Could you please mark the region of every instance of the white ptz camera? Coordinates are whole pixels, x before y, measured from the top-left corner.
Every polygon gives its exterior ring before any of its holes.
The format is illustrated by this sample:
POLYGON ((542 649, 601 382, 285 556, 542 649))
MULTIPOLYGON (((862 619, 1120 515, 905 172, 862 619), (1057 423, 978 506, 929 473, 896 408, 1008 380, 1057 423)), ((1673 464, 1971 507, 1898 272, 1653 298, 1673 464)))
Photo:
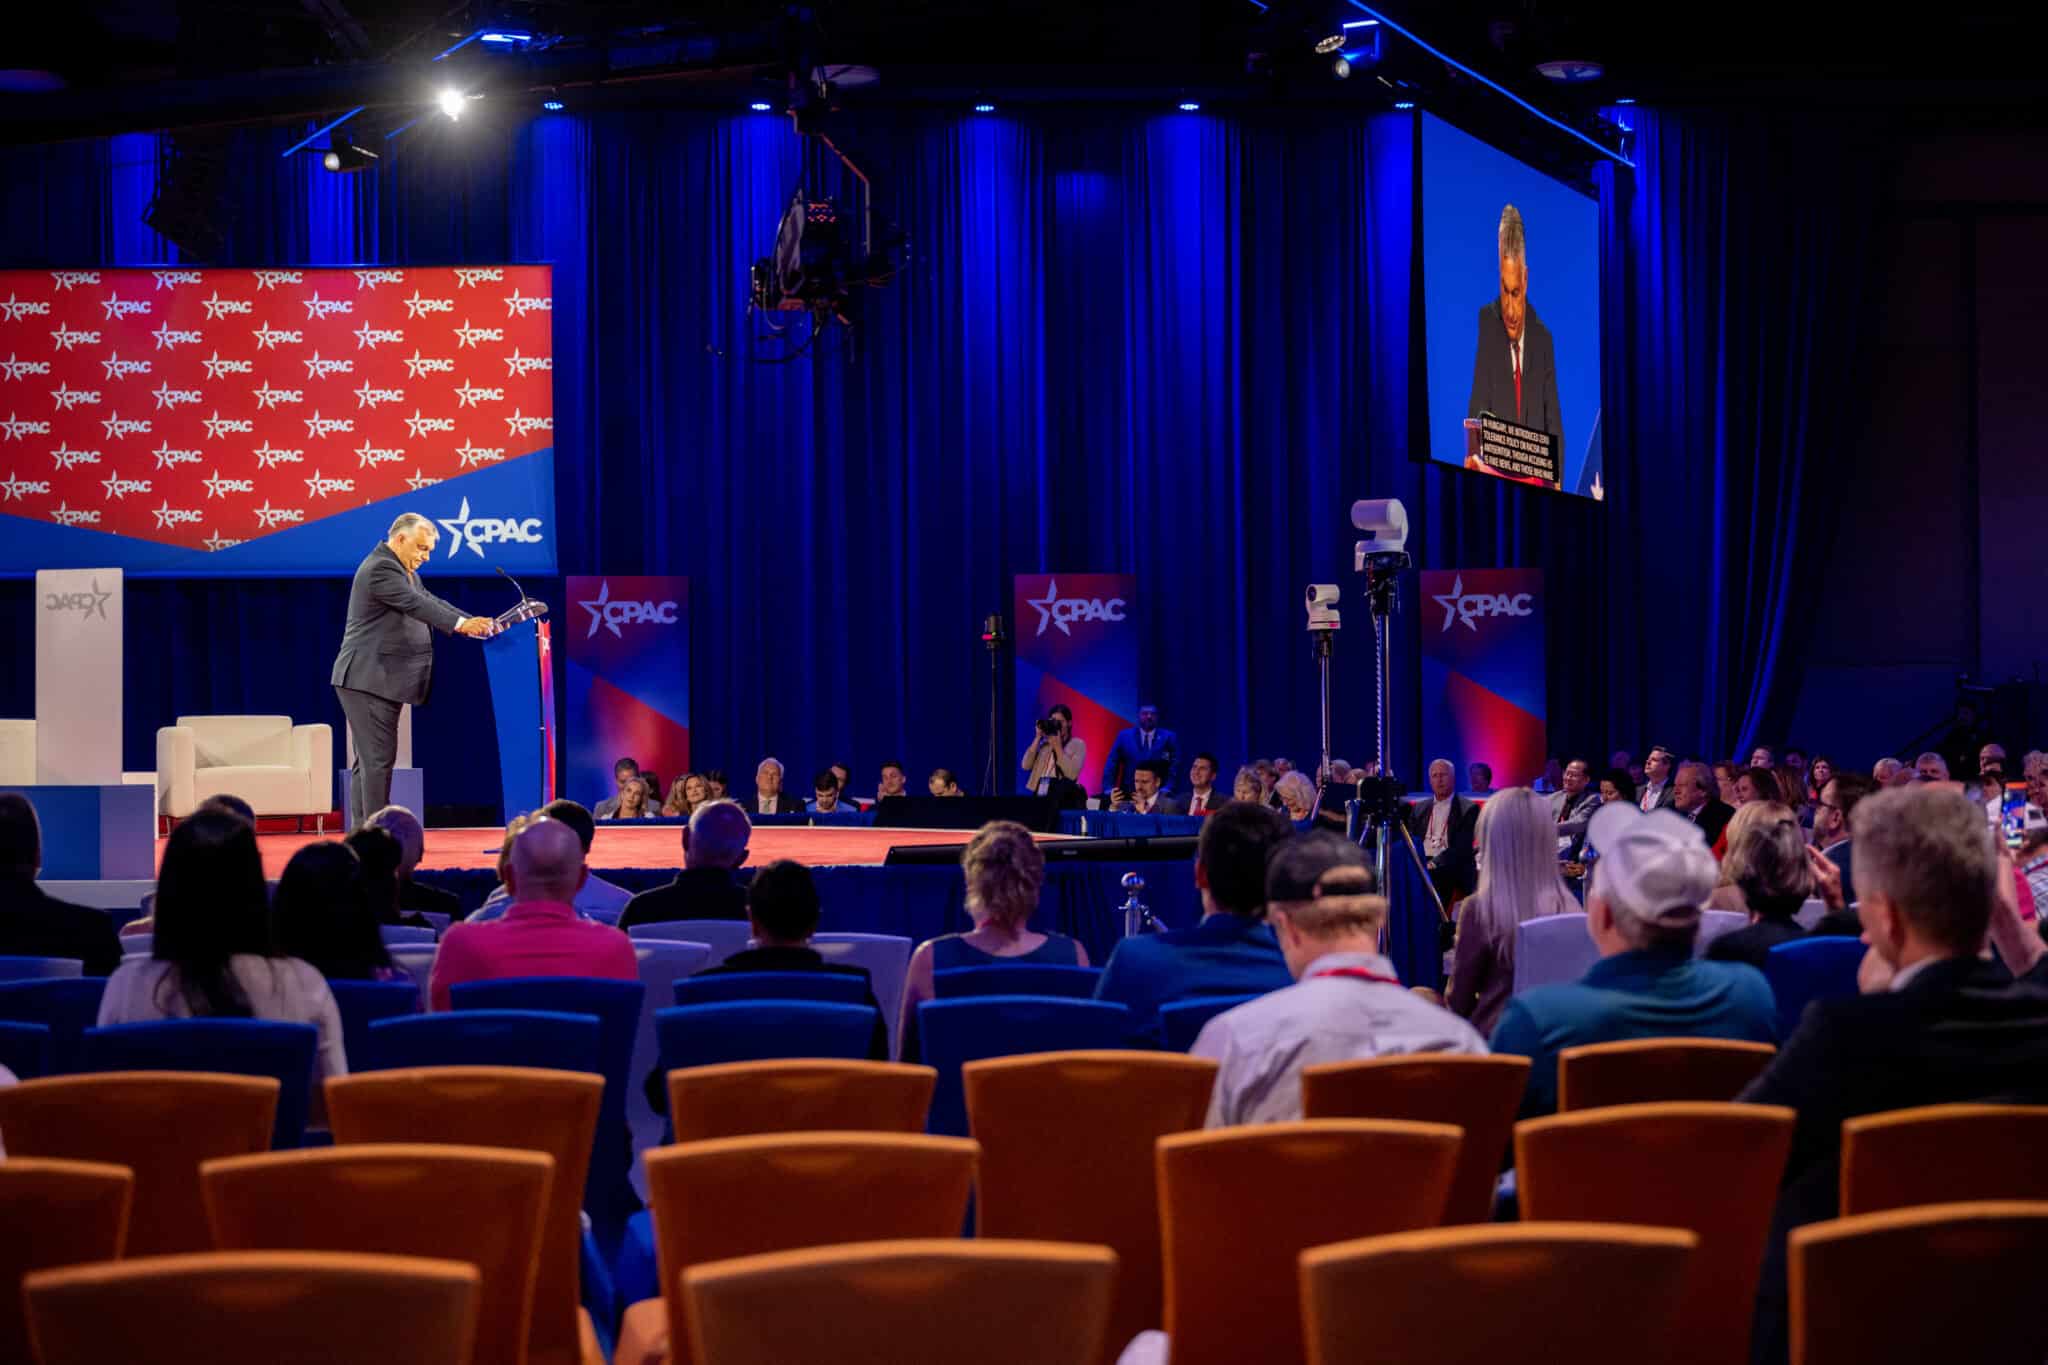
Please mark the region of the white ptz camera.
POLYGON ((1335 605, 1340 599, 1340 587, 1334 584, 1312 584, 1307 587, 1305 602, 1308 619, 1308 629, 1312 631, 1332 631, 1341 628, 1341 616, 1335 605))

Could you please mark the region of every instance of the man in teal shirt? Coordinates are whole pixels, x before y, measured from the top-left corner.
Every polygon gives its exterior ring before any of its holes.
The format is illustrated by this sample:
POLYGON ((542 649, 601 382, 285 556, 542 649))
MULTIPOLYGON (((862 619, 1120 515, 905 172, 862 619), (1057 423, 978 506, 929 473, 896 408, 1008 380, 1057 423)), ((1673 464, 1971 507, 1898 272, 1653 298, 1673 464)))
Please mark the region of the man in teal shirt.
POLYGON ((1270 851, 1293 834, 1286 817, 1273 808, 1249 802, 1230 802, 1206 819, 1198 840, 1195 881, 1202 897, 1203 918, 1194 928, 1128 937, 1114 949, 1098 983, 1095 998, 1127 1005, 1140 1031, 1157 1041, 1160 1005, 1197 996, 1260 994, 1294 984, 1272 928, 1264 922, 1266 865, 1270 851))
POLYGON ((1490 1041, 1491 1051, 1529 1056, 1533 1064, 1520 1115, 1535 1118, 1557 1109, 1557 1053, 1567 1047, 1642 1038, 1695 1036, 1775 1043, 1775 999, 1762 973, 1744 964, 1697 961, 1692 954, 1703 906, 1714 888, 1718 867, 1697 825, 1666 809, 1643 814, 1627 804, 1609 803, 1593 815, 1586 835, 1597 854, 1586 899, 1587 928, 1602 957, 1578 983, 1539 987, 1511 999, 1490 1041))

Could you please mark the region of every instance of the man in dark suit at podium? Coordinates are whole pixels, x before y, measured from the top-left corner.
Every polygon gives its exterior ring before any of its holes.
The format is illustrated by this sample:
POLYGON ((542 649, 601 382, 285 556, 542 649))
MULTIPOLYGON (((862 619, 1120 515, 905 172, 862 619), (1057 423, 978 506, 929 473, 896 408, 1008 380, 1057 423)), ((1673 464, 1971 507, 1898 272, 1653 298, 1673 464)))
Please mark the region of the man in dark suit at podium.
POLYGON ((1474 377, 1468 404, 1468 419, 1486 412, 1524 426, 1546 431, 1558 439, 1560 465, 1563 459, 1563 431, 1557 386, 1556 361, 1551 333, 1528 303, 1528 273, 1524 227, 1518 210, 1510 204, 1504 208, 1498 229, 1500 296, 1480 308, 1474 377))
POLYGON ((420 585, 416 569, 429 558, 438 538, 433 523, 416 513, 403 513, 391 524, 386 541, 374 548, 357 569, 352 585, 344 635, 330 678, 353 736, 355 755, 351 768, 352 801, 360 819, 388 804, 401 706, 425 704, 431 689, 433 628, 483 639, 496 631, 493 618, 465 615, 420 585))

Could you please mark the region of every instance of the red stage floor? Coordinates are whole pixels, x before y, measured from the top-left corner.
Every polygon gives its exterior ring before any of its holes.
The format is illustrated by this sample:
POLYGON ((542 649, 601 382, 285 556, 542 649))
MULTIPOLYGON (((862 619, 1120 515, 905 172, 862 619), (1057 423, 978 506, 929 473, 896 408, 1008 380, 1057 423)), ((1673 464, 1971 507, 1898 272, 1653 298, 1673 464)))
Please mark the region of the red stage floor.
MULTIPOLYGON (((750 843, 749 866, 789 857, 810 866, 882 864, 889 847, 905 844, 965 844, 974 831, 768 826, 754 829, 750 843)), ((589 860, 591 867, 673 868, 681 865, 680 826, 659 826, 646 828, 600 827, 589 860)), ((494 868, 503 833, 501 828, 428 829, 421 868, 431 870, 494 868)), ((259 836, 267 877, 276 878, 295 851, 328 835, 280 833, 259 836)), ((157 841, 160 860, 164 841, 157 841)), ((1041 840, 1062 837, 1040 835, 1041 840)))

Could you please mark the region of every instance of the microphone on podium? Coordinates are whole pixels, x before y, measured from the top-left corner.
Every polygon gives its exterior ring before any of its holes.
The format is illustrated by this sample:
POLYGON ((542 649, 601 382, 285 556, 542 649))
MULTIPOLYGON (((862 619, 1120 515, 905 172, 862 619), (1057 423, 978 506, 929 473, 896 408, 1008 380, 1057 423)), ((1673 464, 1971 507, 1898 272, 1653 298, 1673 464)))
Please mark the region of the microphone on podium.
POLYGON ((519 597, 518 604, 496 617, 499 630, 545 615, 548 609, 546 604, 528 596, 519 583, 502 565, 495 565, 495 571, 506 579, 515 590, 519 597))

